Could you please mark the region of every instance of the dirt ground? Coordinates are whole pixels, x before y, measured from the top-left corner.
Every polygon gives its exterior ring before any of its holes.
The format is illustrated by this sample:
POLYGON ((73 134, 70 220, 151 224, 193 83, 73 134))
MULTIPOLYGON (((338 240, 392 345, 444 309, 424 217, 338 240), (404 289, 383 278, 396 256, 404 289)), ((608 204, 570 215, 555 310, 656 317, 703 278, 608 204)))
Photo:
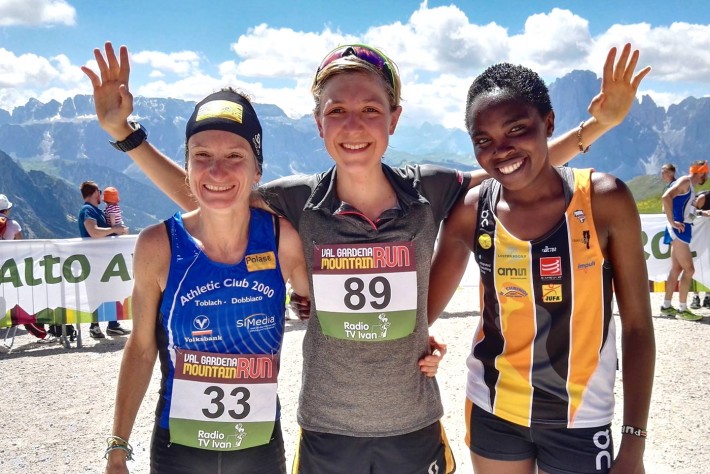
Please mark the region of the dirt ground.
MULTIPOLYGON (((19 328, 11 353, 0 346, 0 404, 3 439, 0 443, 0 473, 103 473, 105 440, 111 432, 116 381, 125 337, 95 340, 88 338, 88 325, 83 325, 84 347, 66 349, 58 344, 37 344, 34 337, 19 328)), ((710 337, 710 317, 697 323, 656 316, 654 320, 657 346, 656 373, 645 459, 646 472, 651 474, 688 473, 698 474, 710 472, 710 451, 707 447, 710 431, 709 389, 710 365, 705 359, 710 337)), ((445 410, 444 424, 458 464, 457 473, 470 473, 472 469, 464 437, 465 360, 479 316, 470 310, 477 307, 477 289, 465 288, 458 291, 443 316, 432 328, 432 332, 448 344, 448 352, 440 368, 438 377, 445 410)), ((306 323, 289 319, 284 344, 279 384, 287 458, 291 463, 297 431, 296 412, 300 383, 301 347, 306 323)), ((149 444, 159 381, 157 364, 148 393, 139 412, 131 438, 137 460, 129 464, 132 473, 148 473, 149 444)), ((622 403, 620 371, 616 387, 617 408, 613 426, 615 443, 618 447, 622 403)), ((660 306, 660 295, 652 294, 652 305, 655 317, 660 306)), ((709 317, 710 310, 702 309, 701 313, 709 317)))

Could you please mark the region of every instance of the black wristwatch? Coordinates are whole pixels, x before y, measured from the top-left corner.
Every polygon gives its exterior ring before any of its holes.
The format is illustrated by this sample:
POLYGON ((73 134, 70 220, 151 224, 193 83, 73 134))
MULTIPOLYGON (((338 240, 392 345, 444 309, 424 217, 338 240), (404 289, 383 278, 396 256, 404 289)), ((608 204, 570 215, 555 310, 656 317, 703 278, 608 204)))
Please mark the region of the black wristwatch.
POLYGON ((114 142, 113 140, 108 142, 116 149, 123 152, 131 151, 137 147, 147 139, 147 131, 140 123, 129 121, 129 124, 134 131, 123 140, 114 142))

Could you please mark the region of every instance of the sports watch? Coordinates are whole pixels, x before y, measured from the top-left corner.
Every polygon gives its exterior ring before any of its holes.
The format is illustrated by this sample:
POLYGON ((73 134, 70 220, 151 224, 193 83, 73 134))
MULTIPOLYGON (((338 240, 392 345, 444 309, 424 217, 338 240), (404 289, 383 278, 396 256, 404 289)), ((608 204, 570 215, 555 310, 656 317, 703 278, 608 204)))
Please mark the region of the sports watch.
POLYGON ((116 149, 123 152, 131 151, 137 147, 147 139, 147 131, 140 123, 133 121, 129 121, 128 124, 134 131, 123 140, 119 141, 109 141, 110 144, 116 149))

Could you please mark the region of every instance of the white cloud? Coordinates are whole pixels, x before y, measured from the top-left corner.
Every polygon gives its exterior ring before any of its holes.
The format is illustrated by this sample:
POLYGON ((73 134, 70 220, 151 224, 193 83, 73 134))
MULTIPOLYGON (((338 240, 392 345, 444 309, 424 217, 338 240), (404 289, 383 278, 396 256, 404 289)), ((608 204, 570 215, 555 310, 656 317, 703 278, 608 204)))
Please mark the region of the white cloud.
POLYGON ((644 65, 649 64, 654 68, 650 75, 654 80, 672 82, 694 81, 707 84, 710 82, 710 25, 697 25, 686 23, 677 22, 667 26, 652 27, 646 23, 630 25, 615 25, 597 38, 595 46, 598 50, 596 56, 603 56, 610 46, 622 44, 631 41, 641 52, 640 62, 644 65))
POLYGON ((286 75, 289 79, 286 85, 278 86, 266 86, 263 82, 243 81, 242 69, 235 61, 227 61, 218 66, 222 84, 238 87, 248 94, 257 103, 277 104, 288 115, 294 118, 309 114, 314 106, 310 91, 312 72, 307 75, 295 76, 286 75))
POLYGON ((506 29, 493 23, 478 25, 470 23, 464 12, 455 6, 429 8, 423 2, 419 9, 413 13, 407 24, 398 23, 370 28, 366 34, 366 41, 381 46, 386 53, 392 56, 404 73, 410 71, 415 72, 428 71, 440 73, 470 74, 482 66, 488 64, 507 52, 508 44, 506 29))
POLYGON ((65 99, 81 91, 87 94, 88 82, 78 66, 72 64, 67 56, 63 55, 46 58, 32 54, 17 55, 0 47, 0 107, 7 110, 11 110, 15 107, 24 104, 31 97, 43 101, 54 99, 61 102, 65 99))
POLYGON ((31 26, 54 25, 59 24, 71 26, 75 25, 76 15, 76 10, 64 0, 0 0, 0 26, 31 26))
POLYGON ((471 81, 470 79, 450 74, 444 74, 429 83, 408 83, 403 85, 404 92, 402 121, 409 124, 438 123, 451 128, 464 128, 464 114, 466 97, 471 81))
POLYGON ((33 54, 25 54, 17 56, 13 53, 0 47, 0 88, 13 87, 42 86, 47 84, 59 75, 58 69, 53 65, 49 59, 33 54))
POLYGON ((534 70, 544 77, 558 77, 581 67, 593 43, 588 26, 588 21, 567 10, 555 8, 548 14, 538 14, 532 15, 526 20, 523 33, 510 37, 510 55, 505 61, 526 66, 534 70))
POLYGON ((199 73, 200 69, 200 55, 191 51, 183 51, 171 53, 167 53, 156 51, 141 51, 131 56, 130 60, 132 64, 144 64, 148 65, 156 71, 153 72, 164 73, 171 73, 183 77, 194 74, 199 73))
POLYGON ((154 81, 143 85, 131 87, 133 94, 148 97, 168 97, 196 101, 226 85, 221 80, 202 73, 197 73, 172 82, 167 82, 164 80, 154 81))
POLYGON ((245 35, 241 35, 230 47, 240 58, 233 67, 235 73, 241 76, 258 78, 263 77, 281 77, 312 80, 320 59, 331 49, 339 44, 358 41, 358 37, 343 35, 326 28, 321 33, 300 32, 287 28, 274 29, 265 24, 261 24, 253 28, 249 29, 245 35))

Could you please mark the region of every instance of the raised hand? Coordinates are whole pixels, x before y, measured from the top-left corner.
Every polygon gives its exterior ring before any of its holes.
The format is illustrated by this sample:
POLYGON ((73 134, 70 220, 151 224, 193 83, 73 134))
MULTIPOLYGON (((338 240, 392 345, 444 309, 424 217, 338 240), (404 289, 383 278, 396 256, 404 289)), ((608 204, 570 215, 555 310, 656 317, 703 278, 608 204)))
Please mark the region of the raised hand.
POLYGON ((639 50, 631 51, 631 44, 627 43, 623 48, 616 64, 614 62, 617 51, 617 47, 611 47, 604 65, 601 92, 591 100, 588 110, 601 125, 610 128, 622 122, 634 102, 638 88, 642 80, 651 70, 650 65, 635 73, 639 57, 639 50))
POLYGON ((81 66, 82 70, 92 82, 96 113, 101 127, 116 140, 124 140, 132 131, 127 121, 133 110, 133 96, 129 91, 128 84, 130 72, 130 66, 128 58, 128 51, 126 46, 121 46, 117 57, 111 42, 105 42, 105 57, 99 48, 94 49, 94 54, 99 70, 98 74, 86 66, 81 66))

